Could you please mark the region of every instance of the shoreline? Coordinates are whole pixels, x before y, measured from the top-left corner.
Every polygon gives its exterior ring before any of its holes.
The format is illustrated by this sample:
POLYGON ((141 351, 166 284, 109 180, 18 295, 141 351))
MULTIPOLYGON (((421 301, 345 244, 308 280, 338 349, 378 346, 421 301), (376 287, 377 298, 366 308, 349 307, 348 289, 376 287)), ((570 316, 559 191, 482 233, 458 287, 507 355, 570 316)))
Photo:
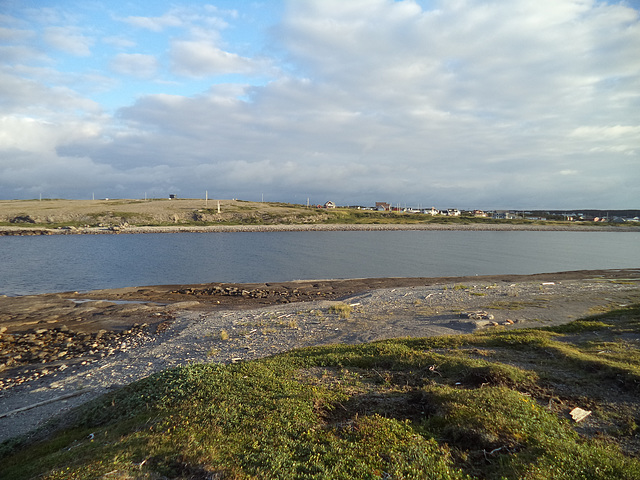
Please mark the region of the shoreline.
POLYGON ((243 284, 249 295, 229 295, 236 285, 210 291, 211 284, 148 287, 95 291, 85 295, 46 294, 32 297, 0 299, 12 316, 20 314, 24 317, 9 319, 3 337, 10 339, 8 345, 29 349, 28 339, 37 353, 45 348, 39 342, 49 343, 50 357, 4 369, 0 391, 0 441, 26 434, 51 418, 100 395, 165 369, 196 362, 233 363, 252 360, 302 347, 333 344, 356 344, 401 337, 422 337, 470 333, 487 328, 510 329, 558 325, 588 315, 640 301, 640 269, 574 271, 529 275, 510 275, 471 277, 322 280, 276 284, 243 284), (265 288, 287 294, 256 298, 249 294, 265 288), (350 314, 343 318, 332 306, 349 305, 350 314), (92 301, 76 303, 67 298, 79 298, 92 301), (135 303, 116 303, 134 299, 143 300, 135 303), (162 305, 153 302, 164 298, 162 305))
POLYGON ((216 282, 192 284, 169 284, 99 289, 82 292, 74 291, 62 291, 16 296, 0 296, 0 344, 4 334, 22 334, 32 330, 56 328, 65 325, 71 326, 73 330, 85 333, 94 333, 102 330, 118 332, 127 330, 136 324, 156 325, 166 320, 164 313, 175 309, 228 311, 247 310, 278 305, 282 306, 317 301, 343 301, 348 298, 377 290, 431 287, 437 285, 471 285, 479 283, 498 285, 533 283, 540 284, 579 281, 614 282, 640 284, 640 268, 629 267, 620 269, 577 270, 529 274, 503 274, 478 276, 426 277, 393 277, 303 280, 249 283, 216 282))
POLYGON ((483 224, 479 223, 467 224, 393 224, 293 224, 249 225, 163 226, 88 227, 44 228, 37 227, 31 228, 7 226, 0 226, 0 236, 62 235, 77 234, 91 235, 112 234, 188 233, 222 233, 245 232, 285 232, 312 231, 316 232, 331 231, 567 231, 590 232, 640 232, 640 226, 550 225, 524 224, 483 224))

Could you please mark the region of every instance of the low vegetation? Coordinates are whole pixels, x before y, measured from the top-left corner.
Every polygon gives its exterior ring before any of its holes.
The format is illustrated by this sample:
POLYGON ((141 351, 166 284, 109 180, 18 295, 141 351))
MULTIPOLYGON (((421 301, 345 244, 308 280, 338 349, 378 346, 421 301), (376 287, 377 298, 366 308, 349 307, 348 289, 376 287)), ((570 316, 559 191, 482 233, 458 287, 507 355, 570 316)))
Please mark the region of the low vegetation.
POLYGON ((0 449, 0 478, 85 479, 94 478, 273 479, 640 479, 640 304, 583 319, 562 326, 542 329, 494 330, 472 335, 400 339, 354 346, 340 345, 302 349, 256 361, 229 365, 203 364, 168 370, 104 396, 50 425, 38 440, 5 442, 0 449), (578 424, 568 414, 575 406, 593 412, 578 424))
POLYGON ((353 309, 351 305, 343 303, 337 303, 332 305, 328 308, 329 313, 337 314, 341 318, 349 318, 351 314, 353 309))

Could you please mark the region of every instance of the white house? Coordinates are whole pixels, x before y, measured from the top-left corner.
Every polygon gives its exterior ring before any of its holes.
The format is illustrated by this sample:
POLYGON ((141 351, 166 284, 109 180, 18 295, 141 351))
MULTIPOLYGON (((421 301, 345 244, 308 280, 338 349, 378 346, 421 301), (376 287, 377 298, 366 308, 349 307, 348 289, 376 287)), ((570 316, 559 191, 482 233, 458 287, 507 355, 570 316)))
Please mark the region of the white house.
POLYGON ((426 214, 434 216, 439 214, 439 212, 435 207, 431 207, 431 208, 422 210, 424 214, 426 214))

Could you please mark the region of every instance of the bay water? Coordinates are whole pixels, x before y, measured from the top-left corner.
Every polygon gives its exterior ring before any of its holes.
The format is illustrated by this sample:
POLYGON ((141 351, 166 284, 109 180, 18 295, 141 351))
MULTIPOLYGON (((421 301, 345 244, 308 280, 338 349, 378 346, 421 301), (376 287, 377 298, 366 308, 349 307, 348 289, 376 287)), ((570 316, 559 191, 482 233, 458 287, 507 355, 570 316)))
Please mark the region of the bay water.
POLYGON ((640 268, 640 232, 493 231, 328 231, 324 232, 252 232, 95 235, 11 236, 0 237, 0 295, 18 295, 137 286, 221 282, 247 283, 307 279, 398 277, 443 277, 503 274, 528 274, 588 269, 640 268))

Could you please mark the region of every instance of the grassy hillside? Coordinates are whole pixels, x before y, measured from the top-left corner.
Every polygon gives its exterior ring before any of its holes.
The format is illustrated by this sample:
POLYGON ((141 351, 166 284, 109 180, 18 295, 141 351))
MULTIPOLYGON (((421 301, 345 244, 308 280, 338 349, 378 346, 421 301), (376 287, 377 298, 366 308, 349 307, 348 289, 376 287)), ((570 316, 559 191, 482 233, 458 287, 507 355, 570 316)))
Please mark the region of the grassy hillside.
POLYGON ((0 450, 0 478, 87 479, 91 478, 290 479, 640 479, 640 399, 640 305, 551 328, 486 332, 480 334, 377 342, 358 346, 342 345, 304 349, 256 361, 230 365, 195 365, 163 372, 90 403, 59 424, 60 430, 36 443, 8 442, 0 450), (578 424, 568 413, 576 406, 593 412, 578 424))
POLYGON ((187 226, 220 225, 324 224, 387 224, 410 223, 446 223, 463 224, 472 223, 559 224, 564 223, 521 220, 497 220, 475 217, 453 217, 370 211, 346 208, 324 209, 292 204, 248 202, 236 200, 221 200, 173 199, 153 199, 149 200, 50 200, 0 201, 0 226, 19 226, 27 228, 53 228, 65 226, 114 226, 124 224, 139 226, 159 226, 174 225, 187 226))

